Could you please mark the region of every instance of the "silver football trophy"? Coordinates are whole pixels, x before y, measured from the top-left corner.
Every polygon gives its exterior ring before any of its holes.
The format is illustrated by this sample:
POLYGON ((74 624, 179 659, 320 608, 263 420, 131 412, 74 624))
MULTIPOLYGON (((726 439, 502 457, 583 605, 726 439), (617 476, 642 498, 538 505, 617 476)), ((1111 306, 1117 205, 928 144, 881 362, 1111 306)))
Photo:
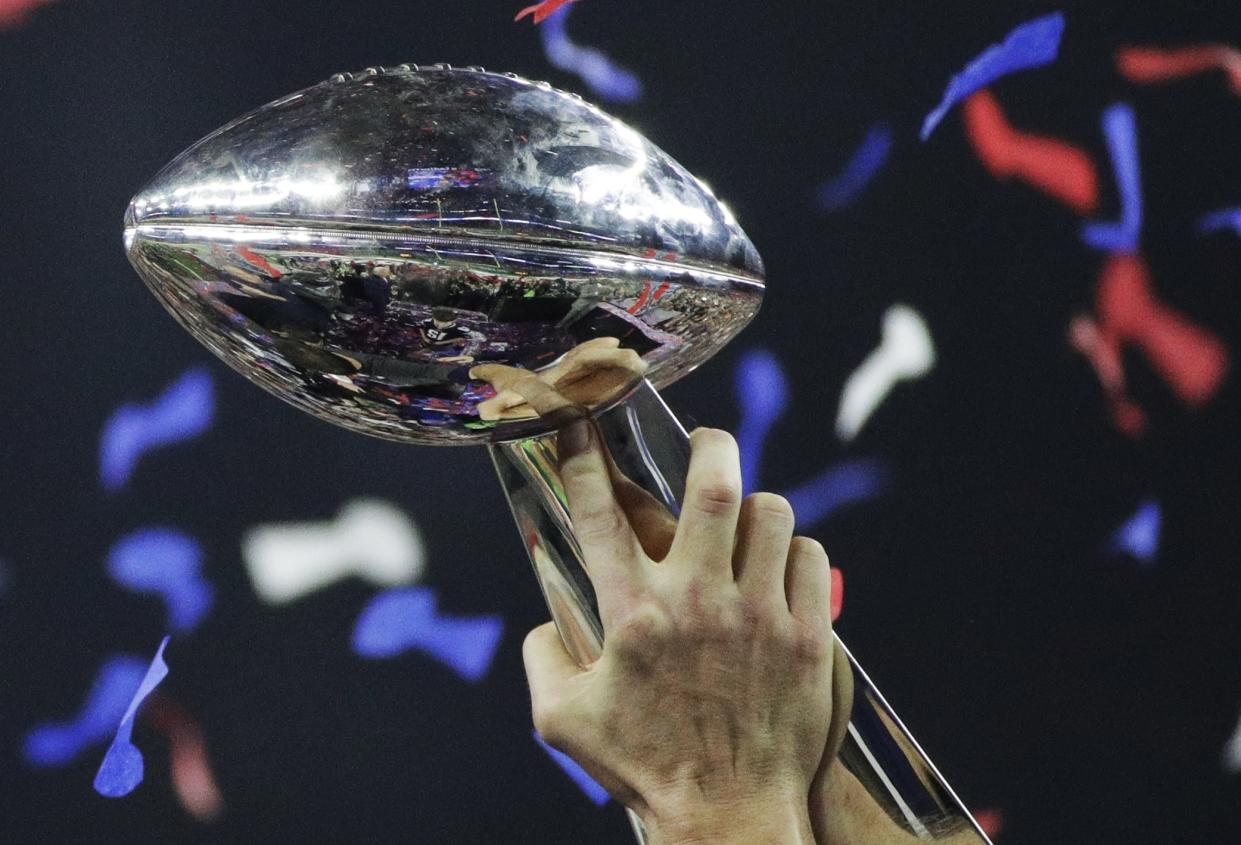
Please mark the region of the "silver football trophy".
MULTIPOLYGON (((408 443, 488 446, 553 618, 571 655, 584 666, 600 654, 603 632, 558 477, 555 431, 586 413, 592 415, 618 469, 676 515, 688 464, 688 436, 656 393, 711 357, 755 316, 764 293, 764 267, 754 245, 709 188, 631 128, 573 95, 514 76, 472 68, 403 65, 341 74, 252 111, 207 136, 174 159, 132 200, 124 220, 124 240, 130 262, 173 317, 229 366, 295 406, 354 431, 408 443)), ((855 693, 841 760, 897 828, 913 839, 987 842, 986 836, 850 655, 855 693)))

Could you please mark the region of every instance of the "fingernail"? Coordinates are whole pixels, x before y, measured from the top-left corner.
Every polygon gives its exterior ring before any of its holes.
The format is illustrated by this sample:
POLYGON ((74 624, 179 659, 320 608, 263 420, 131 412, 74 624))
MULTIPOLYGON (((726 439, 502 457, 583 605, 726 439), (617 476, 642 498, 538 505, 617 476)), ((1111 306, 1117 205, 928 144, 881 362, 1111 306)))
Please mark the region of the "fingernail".
POLYGON ((581 419, 560 430, 558 437, 558 446, 563 459, 583 454, 589 449, 591 440, 591 427, 588 420, 581 419))

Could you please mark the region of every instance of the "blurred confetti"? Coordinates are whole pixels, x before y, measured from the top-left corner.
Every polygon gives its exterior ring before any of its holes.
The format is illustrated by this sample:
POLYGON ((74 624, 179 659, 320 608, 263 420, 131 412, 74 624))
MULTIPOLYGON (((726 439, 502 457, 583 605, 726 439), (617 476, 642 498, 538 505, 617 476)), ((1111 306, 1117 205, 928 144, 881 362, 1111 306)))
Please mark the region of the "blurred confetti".
POLYGON ((1218 210, 1207 214, 1200 219, 1197 226, 1197 231, 1202 234, 1206 234, 1230 230, 1241 236, 1241 207, 1218 210))
POLYGON ((562 7, 575 0, 541 0, 543 1, 524 8, 515 16, 514 20, 518 21, 529 15, 533 15, 533 22, 538 25, 562 7))
POLYGON ((844 506, 876 498, 886 492, 891 486, 891 475, 885 463, 876 459, 855 459, 841 462, 830 467, 818 476, 784 493, 793 508, 799 528, 805 529, 825 518, 844 506))
POLYGON ((1083 225, 1082 237, 1087 244, 1101 250, 1116 253, 1131 253, 1137 250, 1140 239, 1143 217, 1143 206, 1137 143, 1136 121, 1132 108, 1126 103, 1115 103, 1103 112, 1103 127, 1112 162, 1121 202, 1121 219, 1116 222, 1088 222, 1083 225))
POLYGON ((734 378, 734 389, 741 415, 737 436, 741 461, 743 489, 747 494, 757 489, 762 458, 762 450, 771 428, 783 413, 790 397, 789 387, 779 362, 771 352, 762 349, 745 352, 738 363, 734 378))
POLYGON ((170 758, 170 776, 174 792, 184 809, 200 821, 209 822, 218 818, 223 812, 224 804, 207 756, 205 739, 201 727, 185 710, 164 693, 156 692, 151 697, 143 715, 168 739, 170 758))
POLYGON ((1241 721, 1239 721, 1233 734, 1225 745, 1223 756, 1223 766, 1226 771, 1234 773, 1241 773, 1241 721))
POLYGON ((988 89, 970 96, 962 108, 967 136, 980 160, 990 173, 998 179, 1016 178, 1026 182, 1084 215, 1094 214, 1098 203, 1098 177, 1094 164, 1085 152, 1064 141, 1046 136, 1025 133, 1011 127, 997 99, 988 89))
POLYGON ((642 93, 642 84, 636 75, 614 63, 606 54, 594 48, 577 45, 567 36, 566 23, 571 7, 566 5, 547 18, 545 24, 540 29, 540 36, 545 55, 550 64, 558 69, 577 75, 595 95, 608 102, 628 103, 640 100, 642 93))
POLYGON ((424 568, 424 547, 417 525, 395 506, 377 499, 356 499, 346 504, 333 521, 262 525, 250 528, 242 538, 242 554, 253 586, 260 599, 269 604, 284 604, 301 598, 350 576, 356 576, 378 586, 388 587, 411 583, 419 578, 424 568))
POLYGON ((126 485, 141 455, 153 449, 198 436, 211 426, 214 414, 214 393, 211 375, 205 368, 195 367, 186 371, 158 397, 148 405, 124 404, 111 415, 103 429, 100 448, 100 477, 105 490, 114 491, 126 485))
POLYGON ((920 134, 921 140, 925 141, 951 108, 975 92, 1010 74, 1047 65, 1057 58, 1065 21, 1062 13, 1054 12, 1022 24, 1013 29, 1000 44, 991 45, 974 59, 958 74, 951 79, 940 103, 925 117, 920 134))
POLYGON ((849 206, 858 198, 887 161, 893 145, 893 131, 887 122, 880 122, 871 126, 863 139, 838 176, 821 186, 817 196, 817 205, 820 211, 832 212, 849 206))
POLYGON ((834 567, 830 569, 831 588, 829 609, 830 607, 830 619, 833 623, 838 620, 843 610, 844 596, 844 579, 843 572, 839 569, 834 567))
POLYGON ((935 362, 935 351, 929 329, 919 313, 909 306, 897 303, 888 308, 882 318, 881 343, 848 378, 844 386, 836 418, 836 433, 841 441, 852 441, 899 381, 920 378, 931 370, 935 362))
POLYGON ((547 744, 535 730, 533 734, 535 740, 573 781, 594 804, 600 807, 608 803, 610 796, 606 789, 599 784, 578 764, 569 756, 547 744))
POLYGON ((103 663, 80 711, 72 721, 47 723, 37 726, 24 737, 23 755, 28 762, 37 767, 59 767, 70 763, 84 750, 103 741, 115 730, 125 712, 127 702, 141 683, 146 671, 146 664, 140 659, 127 656, 112 656, 103 663))
POLYGON ((992 808, 980 810, 973 812, 975 820, 983 831, 988 837, 993 837, 1002 832, 1004 825, 1004 817, 1001 810, 992 808))
POLYGON ((35 8, 52 2, 52 0, 0 0, 0 31, 15 29, 27 23, 31 13, 35 8))
POLYGON ((201 576, 202 551, 197 542, 181 532, 164 528, 144 528, 131 533, 115 543, 109 554, 107 568, 110 576, 118 583, 132 591, 140 593, 153 593, 162 597, 167 609, 167 627, 175 633, 193 630, 210 609, 214 598, 213 588, 201 576))
POLYGON ((1241 96, 1241 52, 1229 46, 1216 44, 1209 44, 1169 49, 1131 46, 1119 48, 1116 55, 1117 68, 1126 79, 1137 84, 1162 83, 1213 70, 1220 70, 1225 73, 1234 92, 1241 96))
POLYGON ((503 632, 503 620, 497 616, 452 617, 438 613, 435 594, 428 588, 416 587, 384 591, 371 600, 361 613, 354 627, 352 645, 354 652, 363 657, 375 659, 392 657, 411 649, 418 649, 452 668, 465 680, 475 682, 483 678, 490 667, 503 632))
POLYGON ((1223 343, 1213 334, 1156 299, 1144 260, 1136 255, 1115 254, 1104 263, 1096 291, 1097 322, 1081 314, 1074 318, 1070 327, 1070 342, 1091 362, 1110 402, 1117 427, 1131 436, 1139 436, 1146 428, 1146 413, 1128 397, 1121 348, 1130 343, 1140 348, 1154 368, 1186 405, 1196 408, 1205 405, 1217 391, 1229 367, 1229 355, 1223 343))
POLYGON ((1127 554, 1142 563, 1148 565, 1154 562, 1159 550, 1162 522, 1162 511, 1158 502, 1152 499, 1142 502, 1134 514, 1114 533, 1109 546, 1110 551, 1114 554, 1127 554))
POLYGON ((171 637, 165 636, 122 718, 115 737, 108 749, 94 780, 94 789, 105 797, 122 797, 130 793, 142 782, 144 775, 144 766, 142 754, 131 742, 134 718, 138 709, 146 698, 168 674, 168 668, 162 655, 171 637))

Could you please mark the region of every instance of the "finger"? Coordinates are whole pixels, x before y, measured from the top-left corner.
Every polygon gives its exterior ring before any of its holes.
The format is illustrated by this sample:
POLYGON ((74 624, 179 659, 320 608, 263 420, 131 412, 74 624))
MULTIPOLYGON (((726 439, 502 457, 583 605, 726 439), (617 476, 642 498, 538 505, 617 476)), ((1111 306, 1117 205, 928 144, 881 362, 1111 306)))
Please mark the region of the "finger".
POLYGON ((678 526, 669 557, 688 562, 695 572, 732 578, 732 556, 741 498, 741 480, 738 447, 731 435, 721 430, 700 428, 691 433, 691 455, 686 480, 686 489, 678 526))
POLYGON ((533 629, 527 636, 523 644, 523 660, 531 693, 532 712, 535 726, 545 738, 560 732, 564 706, 566 685, 582 671, 572 659, 563 644, 554 623, 548 622, 533 629))
POLYGON ((656 562, 662 561, 667 555, 675 536, 677 521, 667 507, 635 482, 623 474, 609 455, 609 470, 615 495, 647 557, 656 562))
POLYGON ((833 636, 832 712, 824 760, 835 759, 845 738, 852 710, 854 695, 854 680, 848 656, 838 638, 833 636))
POLYGON ((642 559, 641 548, 626 516, 615 496, 607 462, 599 434, 591 420, 580 419, 558 432, 557 443, 560 473, 566 496, 574 534, 582 548, 583 561, 595 587, 602 611, 620 585, 637 577, 642 559))
POLYGON ((790 553, 790 546, 793 535, 794 519, 792 508, 785 498, 771 493, 754 493, 743 500, 738 521, 737 542, 733 558, 735 576, 743 592, 781 602, 785 597, 785 570, 790 553))
POLYGON ((790 549, 785 580, 786 595, 790 612, 796 618, 810 625, 823 626, 830 631, 830 565, 828 557, 821 544, 810 538, 799 536, 793 538, 790 549))

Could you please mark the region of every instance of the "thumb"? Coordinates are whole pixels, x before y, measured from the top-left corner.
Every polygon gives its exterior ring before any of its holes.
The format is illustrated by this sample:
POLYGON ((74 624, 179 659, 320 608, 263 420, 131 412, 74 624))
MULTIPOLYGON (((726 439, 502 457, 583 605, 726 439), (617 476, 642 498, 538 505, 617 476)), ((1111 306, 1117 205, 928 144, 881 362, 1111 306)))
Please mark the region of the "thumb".
POLYGON ((532 710, 535 727, 548 743, 555 745, 565 721, 566 685, 583 671, 573 660, 565 648, 553 622, 548 622, 533 629, 527 636, 523 644, 523 658, 531 693, 532 710))

